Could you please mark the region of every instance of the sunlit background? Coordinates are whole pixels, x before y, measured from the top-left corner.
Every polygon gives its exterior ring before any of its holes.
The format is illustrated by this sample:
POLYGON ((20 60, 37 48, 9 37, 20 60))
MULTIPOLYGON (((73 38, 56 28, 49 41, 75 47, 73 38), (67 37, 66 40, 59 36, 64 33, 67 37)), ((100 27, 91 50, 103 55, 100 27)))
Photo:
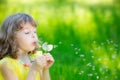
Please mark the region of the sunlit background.
POLYGON ((120 33, 119 35, 120 29, 120 0, 0 0, 0 24, 1 26, 3 20, 8 16, 15 13, 22 12, 30 14, 36 21, 38 25, 38 31, 37 31, 39 39, 42 42, 47 42, 54 45, 56 47, 52 50, 51 54, 55 57, 55 62, 50 71, 51 76, 51 80, 119 80, 120 78, 120 41, 120 33))

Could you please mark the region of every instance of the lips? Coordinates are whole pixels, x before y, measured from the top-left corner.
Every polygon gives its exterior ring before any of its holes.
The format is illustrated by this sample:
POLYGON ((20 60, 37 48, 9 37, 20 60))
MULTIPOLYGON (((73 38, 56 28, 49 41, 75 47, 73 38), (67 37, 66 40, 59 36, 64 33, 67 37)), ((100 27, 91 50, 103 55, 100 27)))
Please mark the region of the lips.
POLYGON ((37 42, 33 42, 32 45, 35 46, 37 45, 37 42))

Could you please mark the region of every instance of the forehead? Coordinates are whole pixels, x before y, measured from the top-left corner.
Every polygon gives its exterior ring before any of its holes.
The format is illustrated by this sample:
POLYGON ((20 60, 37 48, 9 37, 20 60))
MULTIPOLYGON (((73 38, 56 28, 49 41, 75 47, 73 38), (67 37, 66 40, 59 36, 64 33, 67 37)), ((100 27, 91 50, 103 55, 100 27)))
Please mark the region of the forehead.
POLYGON ((37 28, 31 24, 32 23, 27 22, 23 24, 22 27, 23 31, 25 29, 33 29, 33 30, 37 28))

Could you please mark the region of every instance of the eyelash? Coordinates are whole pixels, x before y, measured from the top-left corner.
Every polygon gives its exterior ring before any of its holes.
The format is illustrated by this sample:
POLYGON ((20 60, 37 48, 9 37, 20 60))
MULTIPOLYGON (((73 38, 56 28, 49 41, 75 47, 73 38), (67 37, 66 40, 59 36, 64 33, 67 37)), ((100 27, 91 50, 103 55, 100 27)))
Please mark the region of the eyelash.
POLYGON ((29 32, 24 33, 27 34, 29 34, 29 32))
MULTIPOLYGON (((27 32, 24 34, 29 34, 31 32, 27 32)), ((36 31, 33 32, 36 33, 36 31)))

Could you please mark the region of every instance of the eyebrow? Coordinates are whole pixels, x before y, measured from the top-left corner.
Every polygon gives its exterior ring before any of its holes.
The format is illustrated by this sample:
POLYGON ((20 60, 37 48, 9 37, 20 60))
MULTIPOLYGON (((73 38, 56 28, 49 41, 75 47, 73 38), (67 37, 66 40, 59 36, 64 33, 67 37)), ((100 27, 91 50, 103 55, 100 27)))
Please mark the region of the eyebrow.
MULTIPOLYGON (((24 25, 22 29, 29 29, 31 27, 24 27, 24 25)), ((33 26, 31 28, 35 29, 37 28, 33 26)))

